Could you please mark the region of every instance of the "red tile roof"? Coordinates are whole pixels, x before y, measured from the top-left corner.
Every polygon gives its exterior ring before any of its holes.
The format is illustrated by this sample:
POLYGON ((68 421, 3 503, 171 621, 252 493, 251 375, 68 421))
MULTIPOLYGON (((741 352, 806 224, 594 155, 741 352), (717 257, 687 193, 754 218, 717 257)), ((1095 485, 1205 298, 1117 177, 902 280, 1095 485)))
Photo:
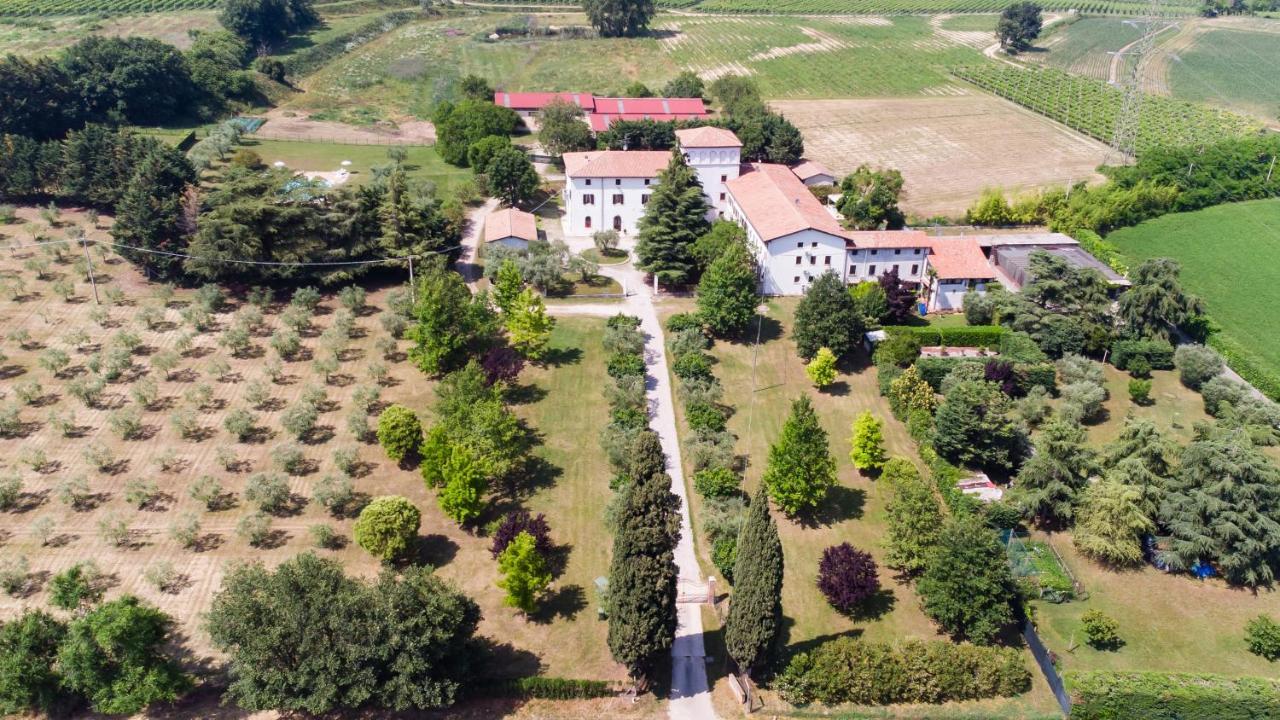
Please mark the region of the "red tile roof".
POLYGON ((563 158, 567 176, 576 177, 605 178, 656 178, 671 160, 670 151, 590 151, 564 153, 563 158))
POLYGON ((720 148, 741 147, 742 143, 732 131, 722 128, 707 126, 702 127, 681 129, 674 132, 682 148, 720 148))
POLYGON ((834 174, 822 164, 811 160, 802 160, 800 163, 792 167, 793 172, 804 182, 817 175, 826 175, 835 178, 834 174))
POLYGON ((531 214, 514 208, 509 208, 496 211, 490 214, 485 221, 484 236, 485 242, 492 242, 513 237, 528 241, 537 240, 536 218, 531 214))
POLYGON ((593 132, 601 132, 606 130, 617 120, 649 120, 665 122, 679 120, 696 120, 705 117, 704 115, 686 114, 653 114, 631 113, 622 114, 592 113, 587 117, 593 132))
POLYGON ((929 237, 923 231, 913 230, 877 230, 873 231, 846 231, 846 237, 851 240, 853 248, 925 248, 930 247, 929 237))
POLYGON ((705 116, 707 112, 702 98, 619 98, 597 97, 594 100, 594 111, 598 113, 618 115, 632 114, 649 115, 678 115, 705 116))
POLYGON ((744 166, 744 174, 726 183, 726 187, 746 216, 747 220, 765 243, 800 231, 814 229, 842 238, 848 237, 840 225, 786 165, 761 163, 744 166))
POLYGON ((494 92, 494 104, 515 110, 532 111, 538 110, 557 99, 563 100, 577 105, 589 113, 594 109, 595 99, 593 95, 588 93, 547 92, 514 93, 500 92, 494 92))
POLYGON ((976 240, 969 237, 959 237, 933 236, 926 238, 930 249, 929 262, 938 278, 945 280, 954 279, 995 279, 995 273, 976 240))

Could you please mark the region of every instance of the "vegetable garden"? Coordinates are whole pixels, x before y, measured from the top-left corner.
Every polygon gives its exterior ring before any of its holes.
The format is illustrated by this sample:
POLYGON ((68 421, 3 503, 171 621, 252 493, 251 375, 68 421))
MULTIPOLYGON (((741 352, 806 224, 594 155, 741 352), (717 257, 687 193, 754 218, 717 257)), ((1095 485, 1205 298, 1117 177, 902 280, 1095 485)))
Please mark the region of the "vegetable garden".
MULTIPOLYGON (((1077 76, 1055 69, 1022 69, 993 65, 956 67, 952 71, 956 76, 1106 143, 1112 138, 1123 98, 1122 92, 1103 81, 1077 76)), ((1138 154, 1158 146, 1194 145, 1261 131, 1261 124, 1251 118, 1199 104, 1152 95, 1144 95, 1141 105, 1136 146, 1138 154)))

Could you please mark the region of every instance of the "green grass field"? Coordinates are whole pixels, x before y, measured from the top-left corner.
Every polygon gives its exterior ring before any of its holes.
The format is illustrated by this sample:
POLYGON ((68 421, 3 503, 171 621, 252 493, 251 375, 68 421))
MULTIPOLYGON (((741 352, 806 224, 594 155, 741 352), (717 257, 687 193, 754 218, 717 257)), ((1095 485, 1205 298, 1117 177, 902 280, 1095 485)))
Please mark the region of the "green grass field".
POLYGON ((1191 213, 1172 214, 1112 233, 1107 237, 1129 258, 1131 267, 1143 259, 1165 256, 1177 259, 1183 266, 1182 279, 1185 286, 1205 300, 1209 314, 1222 328, 1222 332, 1254 353, 1271 369, 1280 368, 1280 335, 1272 331, 1275 326, 1273 307, 1280 299, 1280 200, 1264 200, 1219 206, 1191 213))
MULTIPOLYGON (((333 172, 340 169, 343 159, 352 162, 348 169, 353 174, 349 183, 360 184, 368 180, 373 166, 387 164, 387 146, 335 144, 331 143, 260 140, 247 135, 240 145, 258 153, 268 165, 281 160, 290 168, 301 171, 333 172)), ((405 146, 408 156, 405 165, 411 178, 432 181, 442 193, 464 182, 471 182, 472 175, 469 170, 452 166, 443 162, 432 146, 405 146)))
POLYGON ((1179 53, 1169 66, 1170 87, 1176 97, 1240 108, 1273 121, 1280 117, 1280 76, 1270 70, 1280 65, 1280 36, 1272 32, 1253 32, 1219 29, 1213 29, 1197 37, 1191 48, 1179 53))
MULTIPOLYGON (((316 111, 355 106, 376 106, 392 114, 403 112, 426 118, 436 101, 449 96, 458 78, 471 73, 482 75, 498 88, 512 91, 569 90, 616 93, 635 80, 657 88, 686 67, 710 77, 728 74, 754 75, 767 98, 815 98, 933 94, 957 83, 946 74, 946 66, 985 61, 979 52, 934 33, 926 16, 842 19, 766 17, 735 18, 659 15, 654 24, 659 36, 633 39, 515 39, 491 42, 482 38, 497 27, 519 22, 519 16, 488 13, 482 15, 453 17, 405 26, 344 56, 305 79, 306 92, 293 100, 295 105, 316 111)), ((542 26, 583 25, 584 16, 570 14, 537 17, 542 26)))
POLYGON ((1036 42, 1036 46, 1045 51, 1025 54, 1023 59, 1100 80, 1107 80, 1112 56, 1107 54, 1118 50, 1141 37, 1142 32, 1139 26, 1122 18, 1100 17, 1087 17, 1051 30, 1036 42))

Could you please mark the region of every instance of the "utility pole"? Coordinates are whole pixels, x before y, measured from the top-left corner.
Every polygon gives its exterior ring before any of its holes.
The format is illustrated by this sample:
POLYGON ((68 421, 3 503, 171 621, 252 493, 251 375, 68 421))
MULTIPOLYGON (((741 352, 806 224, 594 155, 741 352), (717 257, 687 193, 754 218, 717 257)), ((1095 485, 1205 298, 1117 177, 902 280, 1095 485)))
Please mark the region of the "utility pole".
POLYGON ((1127 164, 1136 158, 1136 144, 1140 121, 1140 108, 1143 98, 1141 87, 1142 75, 1156 36, 1160 30, 1161 0, 1150 0, 1147 15, 1141 22, 1145 23, 1142 37, 1128 54, 1134 57, 1133 66, 1118 85, 1123 95, 1120 111, 1116 117, 1110 150, 1103 164, 1112 164, 1113 156, 1118 154, 1120 164, 1127 164))
POLYGON ((87 274, 92 286, 95 305, 100 305, 99 295, 93 270, 93 266, 90 254, 88 248, 88 240, 87 236, 82 236, 80 240, 86 262, 87 274))

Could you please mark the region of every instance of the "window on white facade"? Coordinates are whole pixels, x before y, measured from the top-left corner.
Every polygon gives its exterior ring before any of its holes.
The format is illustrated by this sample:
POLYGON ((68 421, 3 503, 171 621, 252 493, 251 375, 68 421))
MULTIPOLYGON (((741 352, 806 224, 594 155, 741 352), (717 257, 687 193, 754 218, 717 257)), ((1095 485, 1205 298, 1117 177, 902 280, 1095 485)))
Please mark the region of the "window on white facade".
POLYGON ((616 205, 620 205, 624 204, 624 195, 621 193, 615 193, 612 197, 612 204, 616 205))
POLYGON ((917 264, 913 264, 911 267, 911 274, 914 275, 918 274, 919 270, 919 266, 917 264))
POLYGON ((877 250, 875 249, 870 250, 870 256, 876 256, 877 254, 877 250))
POLYGON ((875 265, 872 265, 868 266, 868 275, 871 276, 875 276, 876 271, 876 267, 875 265))
POLYGON ((590 229, 592 226, 592 218, 588 215, 584 220, 584 227, 590 229))
POLYGON ((644 179, 644 184, 645 186, 649 186, 651 181, 649 178, 645 178, 647 179, 644 179))
POLYGON ((726 194, 722 192, 722 193, 719 194, 719 200, 723 202, 726 198, 726 194))
POLYGON ((727 175, 721 175, 720 178, 720 182, 722 182, 722 183, 727 181, 727 175))
POLYGON ((824 265, 829 266, 831 265, 831 256, 825 256, 824 261, 824 265))
POLYGON ((810 259, 810 264, 812 265, 816 265, 817 257, 812 255, 811 255, 809 259, 810 259))
POLYGON ((594 205, 594 194, 584 194, 582 197, 583 205, 594 205))
POLYGON ((641 204, 644 205, 648 203, 650 196, 649 194, 643 194, 641 197, 641 204))
POLYGON ((894 251, 895 256, 901 254, 901 250, 900 248, 896 248, 894 251))
POLYGON ((592 180, 590 179, 586 179, 585 181, 585 185, 590 186, 592 185, 592 180))
POLYGON ((621 184, 621 180, 619 179, 615 179, 615 186, 620 186, 621 184))
POLYGON ((811 247, 814 248, 818 247, 818 243, 816 241, 811 243, 811 247))
POLYGON ((798 283, 800 282, 800 278, 799 276, 795 276, 794 278, 793 276, 793 283, 798 283))

